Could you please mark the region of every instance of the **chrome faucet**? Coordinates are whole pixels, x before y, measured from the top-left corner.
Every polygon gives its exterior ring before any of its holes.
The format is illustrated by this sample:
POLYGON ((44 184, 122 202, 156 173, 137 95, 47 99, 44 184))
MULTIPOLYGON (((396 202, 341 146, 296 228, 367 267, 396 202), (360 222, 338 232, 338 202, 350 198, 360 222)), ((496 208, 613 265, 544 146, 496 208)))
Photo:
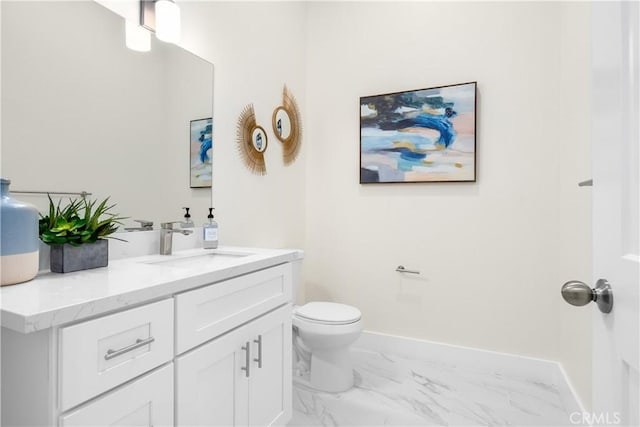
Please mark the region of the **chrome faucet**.
POLYGON ((179 230, 173 229, 173 224, 182 222, 180 221, 174 221, 172 222, 161 223, 160 238, 160 255, 172 255, 172 241, 173 233, 180 233, 184 235, 188 235, 194 232, 191 230, 179 230))
POLYGON ((144 231, 153 230, 153 221, 136 219, 133 221, 140 223, 140 227, 125 227, 124 230, 129 231, 144 231))

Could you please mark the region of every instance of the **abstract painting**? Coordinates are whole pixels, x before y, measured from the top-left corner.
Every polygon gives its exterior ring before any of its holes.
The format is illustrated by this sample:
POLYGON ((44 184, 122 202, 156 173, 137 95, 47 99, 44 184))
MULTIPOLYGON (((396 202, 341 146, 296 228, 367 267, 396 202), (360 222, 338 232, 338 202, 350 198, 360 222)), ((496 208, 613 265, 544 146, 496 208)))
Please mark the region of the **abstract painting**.
POLYGON ((476 175, 476 82, 364 97, 360 97, 360 183, 459 182, 475 182, 476 175))
POLYGON ((212 118, 206 118, 204 119, 192 120, 190 123, 190 188, 196 188, 211 187, 212 183, 212 163, 211 159, 212 143, 212 118))

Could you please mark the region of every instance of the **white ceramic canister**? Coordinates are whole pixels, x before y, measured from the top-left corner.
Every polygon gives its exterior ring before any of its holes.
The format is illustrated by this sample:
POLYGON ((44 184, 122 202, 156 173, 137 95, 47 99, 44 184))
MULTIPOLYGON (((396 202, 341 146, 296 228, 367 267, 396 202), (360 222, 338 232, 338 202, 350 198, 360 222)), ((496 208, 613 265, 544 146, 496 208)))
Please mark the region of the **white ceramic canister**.
POLYGON ((32 205, 18 201, 11 196, 9 190, 10 181, 4 178, 0 180, 1 191, 0 214, 0 273, 2 286, 20 283, 33 279, 38 274, 39 260, 39 245, 38 210, 32 205))

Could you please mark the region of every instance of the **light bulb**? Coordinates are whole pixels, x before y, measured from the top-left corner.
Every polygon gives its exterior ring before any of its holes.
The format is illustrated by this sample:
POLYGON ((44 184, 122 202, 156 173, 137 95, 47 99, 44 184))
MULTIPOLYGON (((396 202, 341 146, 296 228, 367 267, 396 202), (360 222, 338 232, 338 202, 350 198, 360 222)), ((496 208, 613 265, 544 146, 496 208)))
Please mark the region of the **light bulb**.
POLYGON ((140 26, 133 23, 129 21, 126 21, 125 30, 125 41, 126 47, 134 51, 147 52, 151 50, 151 39, 149 31, 140 26))
POLYGON ((175 2, 168 0, 157 0, 155 3, 156 37, 162 41, 172 43, 179 43, 181 34, 180 9, 175 2))

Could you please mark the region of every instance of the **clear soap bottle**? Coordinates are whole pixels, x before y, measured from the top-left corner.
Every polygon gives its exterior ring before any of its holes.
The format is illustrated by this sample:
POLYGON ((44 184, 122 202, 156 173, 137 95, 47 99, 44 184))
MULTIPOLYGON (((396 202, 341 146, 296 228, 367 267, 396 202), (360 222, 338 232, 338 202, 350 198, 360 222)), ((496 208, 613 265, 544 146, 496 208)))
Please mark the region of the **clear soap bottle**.
POLYGON ((203 225, 203 249, 216 249, 218 246, 218 223, 214 220, 214 216, 212 212, 214 208, 209 208, 209 214, 208 216, 209 222, 203 225))

